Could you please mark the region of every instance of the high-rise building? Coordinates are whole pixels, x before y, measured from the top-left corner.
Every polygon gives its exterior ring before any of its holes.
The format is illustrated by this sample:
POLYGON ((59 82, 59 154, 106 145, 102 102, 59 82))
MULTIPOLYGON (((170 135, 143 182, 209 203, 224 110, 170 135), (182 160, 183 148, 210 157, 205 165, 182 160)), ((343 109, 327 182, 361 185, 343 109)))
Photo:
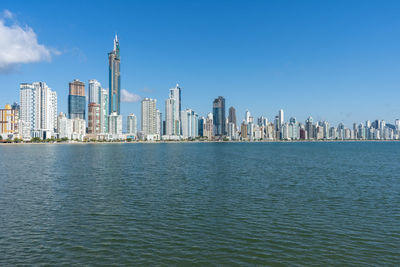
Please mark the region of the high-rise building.
POLYGON ((31 84, 24 83, 20 84, 20 120, 22 121, 23 129, 21 129, 23 133, 23 138, 35 137, 39 137, 44 139, 51 138, 56 131, 57 125, 57 96, 56 92, 51 90, 44 82, 35 82, 31 84))
POLYGON ((314 131, 313 118, 310 116, 306 121, 305 126, 305 130, 307 135, 307 139, 313 139, 315 138, 314 131))
POLYGON ((114 41, 114 46, 112 52, 108 53, 109 61, 109 114, 116 112, 119 116, 120 112, 120 92, 121 88, 120 73, 120 53, 119 42, 116 34, 114 41))
POLYGON ((122 115, 120 115, 115 112, 114 112, 109 115, 109 134, 114 135, 122 135, 122 115))
POLYGON ((8 104, 6 104, 4 109, 0 109, 0 134, 3 138, 7 138, 10 136, 12 136, 18 132, 18 130, 19 110, 15 109, 14 109, 8 104))
POLYGON ((213 119, 213 113, 209 112, 211 113, 208 113, 206 119, 205 128, 203 130, 205 138, 206 137, 210 140, 212 139, 213 135, 213 130, 214 126, 213 119))
POLYGON ((246 109, 245 116, 245 122, 248 123, 250 122, 250 118, 251 116, 249 111, 247 110, 246 109))
POLYGON ((156 131, 159 136, 161 136, 163 132, 163 125, 162 114, 158 108, 156 111, 156 129, 157 127, 156 131))
POLYGON ((213 110, 214 136, 221 136, 226 135, 226 128, 225 107, 225 99, 221 96, 220 96, 213 101, 213 110))
POLYGON ((94 103, 90 103, 88 106, 88 133, 91 134, 98 134, 102 133, 101 128, 100 118, 101 116, 100 108, 100 104, 94 103))
POLYGON ((58 138, 62 139, 63 138, 72 139, 73 129, 73 120, 67 118, 66 116, 67 115, 62 112, 61 111, 57 118, 57 128, 58 138))
POLYGON ((69 83, 68 107, 69 118, 72 119, 78 118, 82 119, 86 119, 85 109, 86 109, 85 85, 84 83, 76 79, 74 81, 69 83))
POLYGON ((166 135, 180 135, 181 133, 181 89, 178 84, 175 87, 170 89, 169 97, 166 101, 165 104, 166 135))
POLYGON ((90 80, 89 79, 88 88, 88 104, 94 103, 96 104, 100 104, 100 100, 101 88, 102 90, 101 85, 97 80, 94 79, 90 80))
POLYGON ((206 121, 205 117, 201 116, 203 117, 199 117, 198 122, 198 132, 199 136, 204 137, 202 136, 206 136, 204 134, 206 126, 205 127, 206 121))
POLYGON ((109 109, 108 100, 109 102, 108 92, 107 90, 102 88, 100 91, 99 101, 100 107, 100 125, 101 133, 106 133, 110 132, 108 130, 109 122, 108 124, 109 113, 109 109))
POLYGON ((281 128, 284 123, 284 111, 281 109, 280 108, 278 116, 279 120, 279 129, 281 128))
POLYGON ((131 113, 127 117, 127 133, 132 136, 136 136, 137 134, 137 119, 135 115, 131 113))
POLYGON ((236 120, 236 111, 234 107, 231 107, 229 108, 228 123, 232 123, 236 126, 237 121, 236 120))
POLYGON ((157 118, 156 103, 156 99, 146 98, 144 98, 141 103, 141 130, 145 136, 148 135, 153 135, 157 134, 157 118))
POLYGON ((194 111, 190 109, 186 109, 186 110, 181 111, 182 127, 182 135, 184 139, 188 139, 189 138, 193 139, 197 137, 198 135, 198 116, 194 111))

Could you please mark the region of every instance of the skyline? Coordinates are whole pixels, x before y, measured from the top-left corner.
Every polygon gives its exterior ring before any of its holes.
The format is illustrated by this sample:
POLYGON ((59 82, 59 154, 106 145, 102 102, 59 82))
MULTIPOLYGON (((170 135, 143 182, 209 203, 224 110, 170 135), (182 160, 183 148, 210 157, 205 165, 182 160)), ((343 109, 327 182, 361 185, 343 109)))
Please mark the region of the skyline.
MULTIPOLYGON (((294 116, 299 121, 304 121, 311 115, 315 121, 326 120, 336 125, 341 121, 349 128, 353 122, 380 119, 393 123, 400 112, 396 99, 400 96, 396 60, 398 54, 396 46, 399 36, 391 27, 400 24, 394 16, 398 4, 390 1, 384 6, 369 2, 361 7, 354 3, 346 5, 347 9, 340 12, 340 3, 333 5, 307 2, 304 6, 297 3, 283 9, 284 4, 268 4, 253 2, 239 13, 239 2, 232 3, 217 16, 224 6, 223 2, 210 4, 169 2, 169 5, 159 2, 155 11, 146 13, 153 4, 129 4, 118 13, 119 19, 116 23, 112 13, 105 31, 100 26, 94 27, 89 17, 104 13, 108 5, 93 6, 91 1, 83 4, 82 12, 88 15, 87 21, 77 21, 75 26, 65 28, 66 33, 60 34, 53 29, 61 23, 66 23, 64 16, 71 13, 77 1, 66 7, 58 23, 51 12, 54 5, 44 5, 39 8, 50 15, 47 21, 39 17, 31 3, 22 1, 5 7, 10 13, 3 11, 0 35, 4 34, 6 26, 17 25, 30 27, 37 37, 39 45, 46 46, 52 54, 50 62, 33 63, 16 66, 17 70, 3 71, 0 76, 2 104, 18 102, 18 84, 45 81, 58 95, 59 111, 67 112, 68 83, 77 78, 85 83, 86 95, 88 95, 88 80, 96 78, 107 90, 108 81, 107 54, 111 49, 110 40, 117 32, 121 43, 121 88, 133 94, 157 99, 159 110, 165 110, 164 102, 168 97, 168 89, 178 82, 182 88, 182 109, 192 108, 202 117, 211 112, 213 99, 220 95, 226 97, 226 109, 234 106, 240 123, 247 108, 255 117, 264 116, 272 121, 278 109, 284 109, 287 118, 294 116), (265 28, 272 34, 266 36, 261 28, 271 22, 267 15, 260 16, 261 10, 270 12, 277 11, 277 15, 272 16, 276 22, 282 22, 279 11, 308 11, 297 15, 300 24, 295 26, 292 19, 276 28, 265 28), (126 23, 127 13, 134 12, 136 16, 139 10, 145 13, 138 18, 130 14, 134 21, 147 14, 154 18, 161 14, 161 19, 136 24, 126 23), (215 8, 208 12, 209 18, 207 28, 200 25, 198 8, 204 12, 210 5, 215 8), (306 18, 309 12, 324 8, 331 16, 332 21, 324 21, 321 14, 306 18), (341 31, 329 23, 336 22, 342 27, 349 21, 349 14, 357 7, 360 11, 354 12, 353 23, 341 31), (174 6, 184 22, 173 16, 162 22, 174 6), (75 53, 66 50, 65 45, 76 45, 75 53), (319 44, 311 37, 319 33, 322 39, 319 44), (238 14, 242 14, 241 24, 233 18, 238 14), (59 42, 65 42, 65 37, 71 37, 62 47, 59 42), (321 25, 310 23, 319 18, 321 25), (289 37, 295 38, 294 43, 287 42, 289 37), (299 26, 307 26, 295 34, 299 26), (326 34, 320 33, 326 25, 326 34), (244 18, 249 14, 254 16, 250 18, 244 18), (311 6, 311 11, 303 10, 311 6), (274 70, 268 74, 264 70, 274 70), (336 33, 329 38, 329 33, 336 33)), ((140 101, 133 103, 121 103, 121 113, 125 118, 130 112, 140 116, 140 101)))

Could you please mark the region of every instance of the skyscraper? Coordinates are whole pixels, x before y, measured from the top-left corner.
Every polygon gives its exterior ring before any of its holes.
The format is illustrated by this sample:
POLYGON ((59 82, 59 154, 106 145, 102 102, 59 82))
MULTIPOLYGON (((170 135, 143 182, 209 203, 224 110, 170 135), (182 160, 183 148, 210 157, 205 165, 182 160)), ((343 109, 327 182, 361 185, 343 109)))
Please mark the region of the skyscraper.
POLYGON ((157 121, 156 100, 154 99, 148 98, 144 98, 141 103, 141 130, 145 136, 148 135, 153 135, 157 134, 157 121))
POLYGON ((220 96, 213 101, 213 128, 214 136, 222 136, 226 134, 226 128, 225 107, 225 99, 221 96, 220 96))
POLYGON ((181 111, 182 125, 182 134, 184 139, 190 138, 193 139, 197 137, 198 135, 198 116, 194 111, 190 109, 186 109, 186 110, 181 111))
POLYGON ((88 88, 88 104, 94 103, 96 104, 100 104, 100 100, 101 88, 102 90, 101 85, 97 80, 94 79, 90 80, 89 79, 88 88))
POLYGON ((250 122, 250 118, 251 116, 249 111, 247 110, 246 109, 245 116, 245 122, 248 124, 250 122))
POLYGON ((109 116, 108 107, 109 109, 108 100, 109 102, 108 91, 105 89, 101 88, 99 97, 100 111, 100 123, 101 133, 108 133, 108 120, 109 116))
POLYGON ((229 109, 228 122, 230 123, 234 123, 232 124, 236 125, 236 111, 234 107, 230 107, 229 109))
POLYGON ((51 138, 57 127, 57 96, 56 92, 51 90, 44 82, 35 82, 31 84, 24 83, 20 84, 20 118, 24 129, 21 129, 23 138, 35 137, 39 137, 44 139, 51 138))
POLYGON ((157 129, 156 131, 159 136, 161 136, 163 133, 163 125, 162 114, 158 108, 156 111, 156 129, 157 129))
POLYGON ((284 113, 282 109, 279 110, 279 116, 278 114, 279 120, 279 129, 281 128, 284 123, 284 113))
POLYGON ((113 51, 108 54, 109 60, 109 114, 116 112, 119 116, 120 112, 120 54, 119 43, 117 35, 116 35, 114 40, 114 44, 113 51))
POLYGON ((178 84, 177 84, 175 88, 171 88, 170 91, 169 98, 167 99, 165 103, 166 129, 166 135, 180 135, 182 131, 181 128, 181 89, 178 84))
POLYGON ((69 83, 68 109, 69 118, 72 119, 78 118, 86 120, 85 114, 86 101, 85 94, 85 84, 79 80, 75 79, 74 81, 69 83))
POLYGON ((101 128, 100 119, 101 114, 100 111, 100 104, 94 103, 90 103, 88 106, 88 133, 91 134, 98 134, 102 132, 101 128))

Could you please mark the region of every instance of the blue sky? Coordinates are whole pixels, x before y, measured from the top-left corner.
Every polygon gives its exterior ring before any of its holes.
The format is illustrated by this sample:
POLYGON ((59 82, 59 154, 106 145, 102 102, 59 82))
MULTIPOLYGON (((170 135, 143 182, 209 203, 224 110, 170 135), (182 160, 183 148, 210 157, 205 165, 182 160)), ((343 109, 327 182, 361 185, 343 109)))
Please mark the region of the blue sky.
MULTIPOLYGON (((256 117, 263 115, 272 120, 280 108, 285 110, 285 120, 292 116, 303 122, 310 114, 316 120, 327 120, 335 124, 341 121, 350 127, 352 122, 362 122, 366 120, 383 119, 391 123, 400 116, 400 1, 6 1, 2 6, 0 43, 0 106, 19 100, 19 82, 44 81, 58 93, 59 111, 67 112, 68 82, 78 78, 86 83, 90 79, 97 79, 108 89, 108 64, 107 53, 112 49, 114 36, 117 32, 120 39, 122 88, 143 98, 148 97, 156 98, 158 107, 164 113, 164 103, 168 95, 168 89, 178 83, 182 86, 182 108, 191 108, 201 115, 205 115, 212 110, 212 100, 220 95, 225 96, 227 108, 233 105, 237 110, 238 119, 242 121, 246 108, 256 117), (5 35, 11 27, 20 27, 24 32, 32 31, 37 40, 32 49, 45 49, 30 58, 19 58, 21 53, 17 53, 15 61, 4 62, 9 46, 10 38, 15 38, 15 34, 5 35)), ((140 102, 122 103, 121 111, 124 116, 132 112, 140 116, 140 102)))

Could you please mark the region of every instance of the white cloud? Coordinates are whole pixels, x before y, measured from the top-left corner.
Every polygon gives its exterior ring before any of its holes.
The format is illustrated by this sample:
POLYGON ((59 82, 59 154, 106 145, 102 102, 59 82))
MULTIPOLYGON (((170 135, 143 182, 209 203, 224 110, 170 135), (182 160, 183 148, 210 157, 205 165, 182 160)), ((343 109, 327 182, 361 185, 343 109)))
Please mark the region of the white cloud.
POLYGON ((132 93, 124 89, 121 89, 121 101, 124 102, 129 102, 134 103, 132 102, 137 102, 142 98, 139 95, 132 93))
POLYGON ((53 54, 59 54, 58 50, 50 49, 43 45, 38 43, 36 34, 33 29, 27 26, 23 28, 14 22, 10 25, 7 25, 6 20, 9 20, 13 18, 13 14, 9 11, 5 9, 0 20, 0 72, 7 72, 13 69, 20 64, 30 63, 42 61, 50 61, 53 54))

